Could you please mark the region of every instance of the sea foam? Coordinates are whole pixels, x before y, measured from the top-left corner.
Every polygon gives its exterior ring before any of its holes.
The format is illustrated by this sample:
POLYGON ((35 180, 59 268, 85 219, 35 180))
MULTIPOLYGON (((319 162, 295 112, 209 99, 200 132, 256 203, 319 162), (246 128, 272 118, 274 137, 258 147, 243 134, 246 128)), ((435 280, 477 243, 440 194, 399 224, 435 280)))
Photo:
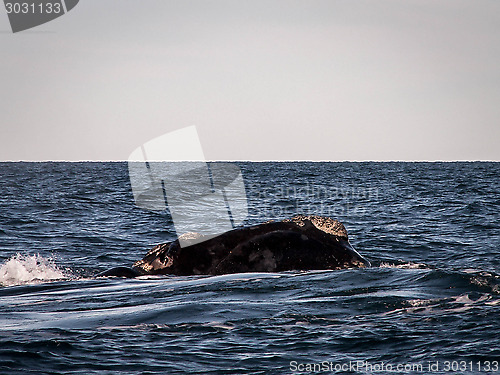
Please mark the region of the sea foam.
POLYGON ((37 283, 54 280, 64 279, 69 277, 68 273, 60 269, 51 258, 45 258, 39 254, 31 255, 24 255, 18 253, 3 263, 0 267, 0 286, 8 286, 32 283, 37 283))

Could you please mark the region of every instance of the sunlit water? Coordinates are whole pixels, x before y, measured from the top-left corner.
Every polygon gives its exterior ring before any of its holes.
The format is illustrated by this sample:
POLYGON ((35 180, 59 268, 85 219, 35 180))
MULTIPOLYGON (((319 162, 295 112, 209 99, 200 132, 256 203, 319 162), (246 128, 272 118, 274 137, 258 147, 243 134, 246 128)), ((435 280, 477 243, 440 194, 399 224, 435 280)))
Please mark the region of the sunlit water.
POLYGON ((308 373, 306 365, 323 363, 331 367, 322 373, 389 373, 373 367, 342 370, 337 366, 358 360, 373 365, 422 364, 423 372, 416 368, 405 373, 430 373, 429 364, 439 364, 437 373, 449 373, 444 365, 465 362, 467 368, 459 373, 494 373, 494 361, 500 361, 500 219, 500 163, 240 163, 246 186, 250 210, 247 225, 288 217, 299 213, 327 215, 338 219, 346 225, 352 245, 374 265, 371 269, 272 273, 255 273, 215 276, 116 278, 94 278, 97 273, 113 266, 130 265, 156 243, 172 240, 175 235, 169 213, 147 211, 135 206, 125 163, 0 163, 0 374, 16 374, 30 371, 37 374, 178 374, 265 374, 308 373))

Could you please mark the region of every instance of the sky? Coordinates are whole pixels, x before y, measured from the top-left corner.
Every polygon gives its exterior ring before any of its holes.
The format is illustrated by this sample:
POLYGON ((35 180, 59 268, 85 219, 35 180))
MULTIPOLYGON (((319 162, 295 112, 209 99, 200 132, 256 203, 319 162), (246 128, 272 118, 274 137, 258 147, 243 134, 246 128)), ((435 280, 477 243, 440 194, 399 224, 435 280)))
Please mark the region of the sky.
POLYGON ((189 0, 82 0, 70 13, 38 27, 13 35, 5 12, 0 12, 0 160, 127 160, 132 152, 146 142, 190 126, 196 126, 206 160, 448 160, 500 160, 500 2, 496 0, 365 0, 250 0, 197 1, 189 0))

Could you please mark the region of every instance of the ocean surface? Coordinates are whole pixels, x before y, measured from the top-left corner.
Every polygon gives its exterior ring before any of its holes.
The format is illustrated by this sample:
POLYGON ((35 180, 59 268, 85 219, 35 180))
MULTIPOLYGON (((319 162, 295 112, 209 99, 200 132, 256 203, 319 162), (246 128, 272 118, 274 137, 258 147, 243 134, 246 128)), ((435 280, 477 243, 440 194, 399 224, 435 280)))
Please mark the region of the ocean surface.
POLYGON ((417 374, 500 374, 500 163, 479 162, 441 163, 380 163, 238 162, 245 182, 249 213, 246 225, 303 214, 326 215, 340 220, 347 228, 352 246, 372 262, 372 268, 325 271, 238 274, 218 276, 115 278, 96 278, 95 274, 115 266, 130 266, 156 244, 176 239, 170 213, 148 211, 135 205, 126 163, 16 163, 0 163, 0 374, 245 374, 343 373, 352 374, 398 373, 417 374))

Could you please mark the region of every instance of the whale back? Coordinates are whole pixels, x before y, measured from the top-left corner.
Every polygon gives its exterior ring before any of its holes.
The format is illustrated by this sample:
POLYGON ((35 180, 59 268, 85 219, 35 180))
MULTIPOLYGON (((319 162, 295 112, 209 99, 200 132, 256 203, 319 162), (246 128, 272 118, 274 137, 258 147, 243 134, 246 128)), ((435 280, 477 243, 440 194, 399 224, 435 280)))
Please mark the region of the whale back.
POLYGON ((132 269, 141 274, 167 274, 182 275, 205 274, 221 274, 241 272, 275 272, 289 270, 324 269, 337 269, 351 267, 363 267, 370 264, 349 245, 346 228, 338 221, 328 217, 299 215, 282 221, 272 221, 257 225, 235 229, 200 242, 199 235, 191 233, 183 236, 196 239, 193 245, 181 247, 178 239, 168 243, 157 245, 148 252, 145 257, 134 264, 132 269))

